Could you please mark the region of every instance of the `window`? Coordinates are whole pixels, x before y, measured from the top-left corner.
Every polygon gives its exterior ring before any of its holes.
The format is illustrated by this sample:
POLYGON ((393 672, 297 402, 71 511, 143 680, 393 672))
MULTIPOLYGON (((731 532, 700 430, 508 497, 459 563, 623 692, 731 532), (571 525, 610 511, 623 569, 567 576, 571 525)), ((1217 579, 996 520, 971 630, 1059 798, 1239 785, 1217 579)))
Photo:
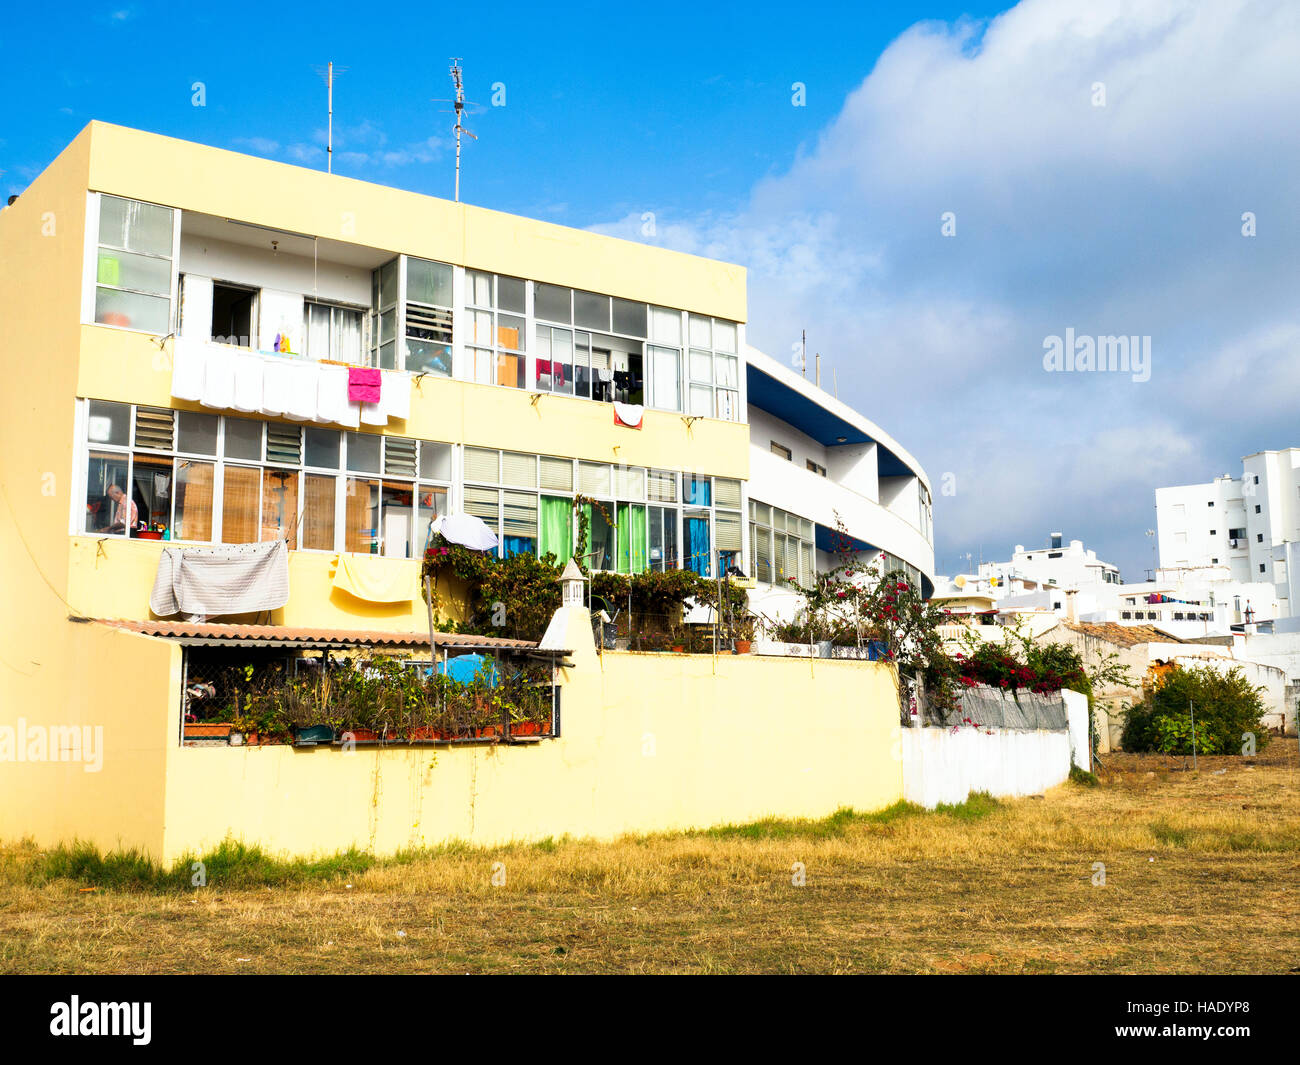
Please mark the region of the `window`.
POLYGON ((257 290, 228 284, 213 283, 211 333, 212 342, 244 347, 252 347, 256 320, 257 290))
POLYGON ((361 310, 313 301, 306 301, 304 311, 304 354, 311 359, 330 359, 356 364, 362 363, 362 314, 361 310))
POLYGON ((739 419, 739 369, 736 351, 737 329, 735 323, 691 314, 688 319, 689 365, 688 414, 734 420, 739 419))
POLYGON ((1259 572, 1264 574, 1265 570, 1265 564, 1261 563, 1260 565, 1259 563, 1259 572))
POLYGON ((447 512, 451 469, 451 444, 188 412, 88 401, 86 421, 86 508, 81 527, 88 534, 141 536, 186 542, 239 544, 284 539, 294 548, 328 551, 349 550, 405 558, 421 555, 430 519, 447 512))
POLYGON ((750 501, 750 528, 752 567, 755 578, 765 583, 780 584, 792 577, 802 585, 809 585, 814 577, 815 540, 813 523, 809 520, 757 501, 750 501))
POLYGON ((145 331, 161 336, 171 332, 174 267, 174 211, 170 208, 102 194, 99 198, 99 218, 96 263, 94 317, 96 323, 145 331))
POLYGON ((1217 531, 1214 529, 1210 529, 1208 534, 1212 536, 1217 535, 1217 531))
POLYGON ((520 388, 525 387, 525 359, 526 319, 524 315, 525 285, 523 281, 475 271, 466 271, 466 319, 468 326, 467 354, 473 369, 473 379, 478 382, 520 388))
POLYGON ((772 453, 788 461, 792 461, 793 457, 791 449, 774 441, 771 441, 770 448, 772 453))
POLYGON ((1262 543, 1263 539, 1262 533, 1258 533, 1260 534, 1257 534, 1257 541, 1258 543, 1262 543))
POLYGON ((821 477, 827 477, 827 472, 825 467, 810 459, 806 461, 806 469, 821 477))
POLYGON ((372 292, 371 365, 386 369, 398 369, 397 342, 396 344, 400 280, 400 259, 395 259, 372 272, 372 292))
POLYGON ((426 372, 449 376, 451 371, 453 328, 452 297, 452 269, 450 265, 403 255, 405 271, 404 327, 405 331, 404 368, 413 372, 426 372))
POLYGON ((1208 507, 1213 508, 1215 505, 1214 501, 1210 501, 1206 503, 1208 507))
POLYGON ((1244 528, 1235 528, 1229 530, 1228 535, 1230 539, 1244 539, 1247 534, 1247 530, 1244 528))
POLYGON ((1261 505, 1256 504, 1253 511, 1257 514, 1261 514, 1261 505))

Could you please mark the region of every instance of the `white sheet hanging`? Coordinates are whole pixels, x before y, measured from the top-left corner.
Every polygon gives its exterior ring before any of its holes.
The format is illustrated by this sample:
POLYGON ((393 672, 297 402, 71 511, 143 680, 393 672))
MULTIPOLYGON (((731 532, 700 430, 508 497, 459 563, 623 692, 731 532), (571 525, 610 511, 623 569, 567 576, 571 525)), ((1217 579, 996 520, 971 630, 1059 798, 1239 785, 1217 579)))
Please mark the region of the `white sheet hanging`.
POLYGON ((263 394, 261 412, 270 415, 281 415, 285 413, 290 401, 291 390, 294 382, 291 369, 292 363, 288 358, 269 358, 264 363, 263 394))
POLYGON ((286 360, 285 367, 288 377, 288 392, 284 413, 287 418, 301 421, 318 420, 318 384, 321 367, 315 363, 286 360))
POLYGON ((402 420, 408 420, 410 413, 411 387, 411 376, 407 372, 383 372, 382 379, 381 405, 386 417, 402 420))
POLYGON ((263 409, 265 360, 255 354, 241 354, 234 357, 234 381, 233 408, 238 411, 252 413, 263 409))
POLYGON ((204 349, 204 377, 203 390, 199 402, 204 406, 221 409, 232 409, 234 400, 235 379, 233 355, 229 348, 216 345, 207 345, 204 349))
POLYGON ((194 402, 199 402, 203 398, 205 376, 206 358, 204 345, 179 337, 173 341, 173 367, 171 389, 171 395, 178 399, 194 402))

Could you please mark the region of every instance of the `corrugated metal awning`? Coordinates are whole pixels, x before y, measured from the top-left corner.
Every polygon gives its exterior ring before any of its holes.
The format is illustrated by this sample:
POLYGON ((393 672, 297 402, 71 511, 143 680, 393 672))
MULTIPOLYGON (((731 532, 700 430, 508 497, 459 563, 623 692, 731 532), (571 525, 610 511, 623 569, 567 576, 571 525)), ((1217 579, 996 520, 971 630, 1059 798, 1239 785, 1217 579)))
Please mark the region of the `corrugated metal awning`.
MULTIPOLYGON (((380 630, 353 630, 267 625, 251 625, 165 621, 139 621, 120 619, 99 619, 72 617, 72 621, 100 624, 143 635, 171 639, 188 646, 246 646, 270 648, 343 649, 370 647, 419 650, 430 648, 430 634, 426 632, 396 632, 380 630)), ((503 651, 539 653, 537 642, 467 634, 438 632, 433 634, 433 647, 439 650, 458 651, 503 651)), ((569 651, 548 650, 545 654, 568 655, 569 651)))

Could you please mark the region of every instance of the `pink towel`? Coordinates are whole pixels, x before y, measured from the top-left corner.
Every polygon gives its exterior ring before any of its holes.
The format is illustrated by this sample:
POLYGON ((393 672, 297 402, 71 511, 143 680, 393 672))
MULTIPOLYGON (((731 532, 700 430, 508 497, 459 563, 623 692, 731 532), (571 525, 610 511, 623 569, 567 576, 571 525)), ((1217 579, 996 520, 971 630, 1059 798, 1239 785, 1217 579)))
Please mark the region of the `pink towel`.
POLYGON ((381 394, 381 370, 374 368, 350 367, 348 371, 348 398, 350 402, 371 403, 379 403, 381 394))

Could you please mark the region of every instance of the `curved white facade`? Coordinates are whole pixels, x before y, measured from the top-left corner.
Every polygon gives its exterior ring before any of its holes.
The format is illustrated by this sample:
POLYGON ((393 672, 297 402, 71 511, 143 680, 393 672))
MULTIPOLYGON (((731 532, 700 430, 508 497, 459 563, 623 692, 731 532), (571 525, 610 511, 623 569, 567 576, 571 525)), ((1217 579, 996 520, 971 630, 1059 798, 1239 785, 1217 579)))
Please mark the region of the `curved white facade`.
POLYGON ((785 588, 787 574, 807 579, 809 562, 822 572, 841 563, 834 551, 835 531, 840 525, 854 541, 855 557, 867 563, 885 553, 891 562, 916 572, 927 594, 933 589, 934 567, 930 482, 920 464, 883 429, 790 369, 752 347, 747 347, 747 413, 751 442, 749 483, 750 518, 749 571, 759 582, 750 597, 756 610, 770 617, 789 618, 802 601, 785 588))

